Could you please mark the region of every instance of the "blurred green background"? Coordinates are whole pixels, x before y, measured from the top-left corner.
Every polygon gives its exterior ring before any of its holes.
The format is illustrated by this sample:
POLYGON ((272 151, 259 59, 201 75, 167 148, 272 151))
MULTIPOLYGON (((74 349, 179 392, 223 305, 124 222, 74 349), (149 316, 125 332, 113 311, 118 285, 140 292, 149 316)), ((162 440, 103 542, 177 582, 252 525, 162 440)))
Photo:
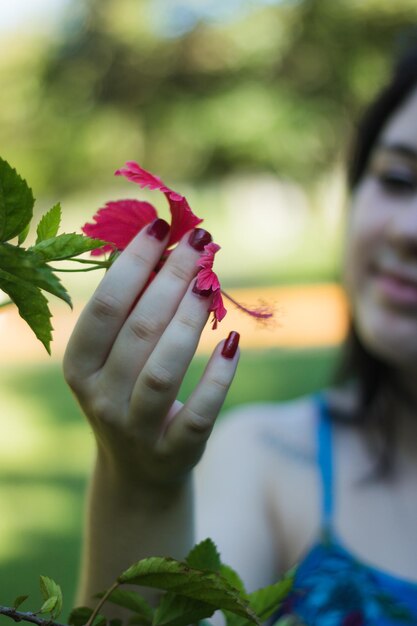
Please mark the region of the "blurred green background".
MULTIPOLYGON (((13 18, 10 7, 0 3, 0 152, 30 183, 37 199, 37 215, 61 200, 64 230, 79 229, 106 200, 127 197, 146 197, 166 212, 159 199, 112 175, 127 160, 136 160, 185 195, 222 247, 216 266, 224 284, 231 287, 338 281, 345 204, 344 167, 357 116, 387 76, 393 57, 416 36, 417 6, 414 0, 258 0, 44 0, 15 0, 13 18)), ((18 594, 31 593, 28 607, 35 609, 39 601, 38 574, 52 575, 63 587, 66 613, 73 603, 79 556, 85 484, 93 456, 93 438, 63 381, 58 364, 12 365, 2 362, 0 383, 2 402, 0 472, 0 604, 10 604, 18 594)), ((229 406, 244 401, 285 399, 317 389, 329 382, 338 350, 324 346, 314 350, 256 350, 245 356, 228 400, 229 406)), ((99 277, 90 275, 65 280, 75 300, 84 300, 99 277)), ((185 395, 203 366, 203 359, 197 359, 182 390, 185 395)))

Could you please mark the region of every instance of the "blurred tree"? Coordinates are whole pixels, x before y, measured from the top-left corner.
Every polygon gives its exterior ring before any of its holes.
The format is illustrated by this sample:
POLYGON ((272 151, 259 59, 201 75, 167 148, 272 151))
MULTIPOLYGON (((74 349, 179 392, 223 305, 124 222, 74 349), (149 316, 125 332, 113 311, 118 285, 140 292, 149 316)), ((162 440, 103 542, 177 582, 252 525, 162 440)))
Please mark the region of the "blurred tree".
POLYGON ((410 0, 358 0, 288 0, 236 13, 235 19, 223 23, 194 20, 192 29, 175 38, 157 30, 151 0, 72 0, 72 10, 54 44, 43 50, 36 71, 42 79, 29 118, 24 121, 27 143, 35 143, 41 185, 61 191, 82 186, 99 185, 108 180, 108 173, 129 158, 140 160, 147 168, 173 178, 214 178, 237 170, 266 171, 307 182, 345 156, 347 139, 360 109, 383 81, 399 43, 416 22, 417 4, 410 0))

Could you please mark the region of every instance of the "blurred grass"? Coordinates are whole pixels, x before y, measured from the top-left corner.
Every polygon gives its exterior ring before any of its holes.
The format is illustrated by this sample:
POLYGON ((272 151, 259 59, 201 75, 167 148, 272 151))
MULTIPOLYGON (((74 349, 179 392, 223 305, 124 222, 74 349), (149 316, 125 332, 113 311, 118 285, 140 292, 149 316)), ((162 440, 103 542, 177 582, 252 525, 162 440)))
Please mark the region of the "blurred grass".
MULTIPOLYGON (((60 622, 65 621, 74 599, 80 552, 85 487, 94 455, 93 435, 64 382, 59 365, 53 363, 40 366, 3 368, 0 385, 3 406, 1 432, 0 474, 2 511, 0 518, 0 604, 10 605, 18 594, 31 594, 22 610, 36 610, 41 603, 38 582, 40 574, 52 577, 62 586, 64 597, 64 612, 60 622)), ((274 350, 247 352, 241 360, 235 380, 226 402, 226 408, 249 401, 279 401, 317 390, 329 382, 339 352, 333 348, 316 350, 274 350)), ((181 390, 180 397, 185 399, 203 371, 206 359, 201 357, 193 363, 181 390)), ((5 618, 0 618, 1 626, 11 623, 5 618)))

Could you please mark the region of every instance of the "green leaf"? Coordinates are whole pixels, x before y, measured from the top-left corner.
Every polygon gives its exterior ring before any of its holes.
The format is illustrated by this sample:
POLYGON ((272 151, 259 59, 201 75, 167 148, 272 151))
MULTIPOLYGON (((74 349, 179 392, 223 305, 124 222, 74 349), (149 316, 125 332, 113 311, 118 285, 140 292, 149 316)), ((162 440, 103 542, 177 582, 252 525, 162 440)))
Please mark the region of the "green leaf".
POLYGON ((68 303, 71 307, 71 300, 68 293, 59 280, 40 256, 31 251, 8 244, 9 243, 0 244, 0 268, 17 278, 29 283, 52 294, 68 303))
POLYGON ((250 594, 249 595, 249 603, 254 612, 255 612, 262 622, 268 619, 279 607, 282 602, 290 592, 292 588, 294 580, 294 576, 292 572, 288 575, 287 575, 276 583, 258 590, 250 594))
MULTIPOLYGON (((75 607, 71 612, 68 619, 68 624, 71 626, 84 626, 92 614, 93 613, 93 609, 89 607, 75 607)), ((105 626, 106 622, 105 617, 101 615, 97 615, 94 621, 94 626, 105 626)))
POLYGON ((234 569, 227 565, 222 563, 220 568, 220 572, 221 576, 227 580, 232 586, 239 590, 242 595, 246 596, 246 590, 243 582, 240 577, 234 569))
POLYGON ((220 555, 213 541, 209 537, 195 546, 190 552, 186 558, 186 563, 192 568, 214 572, 219 572, 221 565, 220 555))
POLYGON ((109 626, 123 626, 123 622, 121 619, 117 618, 114 618, 109 621, 109 626))
MULTIPOLYGON (((276 583, 272 585, 262 588, 248 595, 249 605, 261 622, 265 621, 279 609, 280 605, 292 589, 294 578, 294 570, 292 570, 276 583)), ((227 626, 249 626, 250 622, 246 619, 224 610, 227 626)))
POLYGON ((20 595, 15 599, 13 603, 13 607, 16 609, 18 609, 23 603, 29 596, 30 595, 20 595))
POLYGON ((258 619, 239 592, 217 573, 205 572, 192 568, 186 563, 167 558, 157 557, 151 557, 137 562, 120 575, 117 579, 119 583, 128 583, 158 588, 211 604, 216 608, 224 609, 243 616, 250 621, 259 623, 258 619))
POLYGON ((41 292, 40 289, 0 269, 0 289, 7 293, 13 302, 17 305, 20 316, 26 321, 37 337, 44 345, 50 355, 50 344, 52 337, 52 326, 50 321, 51 315, 46 298, 41 292))
POLYGON ((18 244, 19 246, 23 244, 26 239, 30 229, 30 223, 28 223, 24 229, 19 233, 18 238, 18 244))
POLYGON ((34 200, 32 192, 28 185, 6 161, 0 158, 0 242, 4 242, 16 236, 25 229, 32 219, 34 200))
POLYGON ((61 207, 59 203, 57 203, 46 213, 42 217, 37 227, 37 235, 36 244, 42 241, 56 236, 57 235, 61 220, 61 207))
POLYGON ((51 596, 47 599, 46 599, 41 608, 39 611, 41 613, 52 613, 52 612, 56 605, 58 601, 58 597, 56 596, 51 596))
POLYGON ((215 607, 211 604, 196 600, 172 593, 167 593, 162 599, 154 615, 153 626, 187 626, 205 618, 211 617, 215 611, 215 607))
POLYGON ((107 242, 97 239, 93 239, 80 234, 72 233, 67 234, 66 233, 41 241, 28 250, 35 252, 45 261, 60 260, 68 259, 103 246, 107 242))
MULTIPOLYGON (((134 591, 129 591, 118 588, 113 591, 107 599, 107 601, 122 607, 127 608, 134 612, 144 620, 144 623, 152 623, 153 615, 153 609, 140 594, 134 591)), ((105 591, 96 595, 97 598, 101 598, 105 595, 105 591)))
MULTIPOLYGON (((46 576, 40 575, 40 585, 42 596, 46 600, 45 605, 50 598, 55 598, 55 602, 53 608, 53 617, 55 618, 59 616, 62 610, 62 606, 63 602, 62 592, 60 586, 52 579, 46 576)), ((49 612, 45 610, 44 612, 49 612)))

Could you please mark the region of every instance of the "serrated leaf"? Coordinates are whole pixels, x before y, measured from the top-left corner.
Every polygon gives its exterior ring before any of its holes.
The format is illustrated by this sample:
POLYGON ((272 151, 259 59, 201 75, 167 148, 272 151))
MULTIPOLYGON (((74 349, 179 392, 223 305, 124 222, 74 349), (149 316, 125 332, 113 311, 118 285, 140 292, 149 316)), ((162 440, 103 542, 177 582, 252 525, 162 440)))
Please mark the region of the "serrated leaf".
MULTIPOLYGON (((292 570, 283 578, 274 584, 260 589, 246 596, 249 601, 250 607, 254 612, 262 623, 266 620, 278 610, 283 600, 285 599, 292 588, 294 579, 294 573, 292 570)), ((228 611, 224 611, 227 626, 250 626, 250 622, 246 619, 236 615, 228 611)))
POLYGON ((40 256, 31 251, 5 243, 0 245, 0 268, 17 278, 22 280, 48 292, 63 300, 72 306, 70 296, 59 280, 53 273, 51 269, 40 256))
MULTIPOLYGON (((75 607, 71 612, 68 619, 68 624, 71 626, 84 626, 93 613, 93 609, 89 607, 75 607)), ((106 622, 105 617, 99 614, 96 617, 94 621, 94 626, 105 626, 106 622)))
POLYGON ((227 580, 232 586, 239 590, 242 595, 246 596, 246 590, 243 582, 240 577, 234 569, 227 565, 222 563, 220 568, 220 572, 221 576, 227 580))
POLYGON ((20 595, 14 600, 13 604, 13 608, 18 609, 29 596, 30 595, 20 595))
POLYGON ((51 613, 55 607, 58 601, 58 597, 56 596, 49 596, 45 601, 39 611, 39 612, 43 614, 46 613, 51 613))
POLYGON ((32 192, 28 185, 6 161, 0 158, 0 242, 8 241, 23 231, 32 219, 34 200, 32 192))
POLYGON ((30 221, 26 226, 18 235, 18 244, 19 246, 23 244, 27 237, 30 229, 30 221))
POLYGON ((51 315, 46 298, 41 292, 40 289, 0 269, 0 289, 6 293, 17 306, 20 316, 26 321, 37 337, 45 347, 50 355, 50 344, 52 337, 52 326, 50 321, 51 315))
POLYGON ((167 593, 162 599, 154 615, 153 626, 187 626, 190 624, 194 624, 200 620, 212 616, 216 609, 213 605, 172 593, 167 593))
POLYGON ((61 587, 51 578, 46 576, 40 575, 40 586, 42 595, 45 600, 52 597, 56 599, 53 609, 53 614, 54 618, 58 617, 62 610, 63 599, 61 587))
POLYGON ((36 244, 44 240, 55 237, 57 235, 61 220, 61 207, 59 203, 57 203, 46 213, 42 216, 39 222, 36 230, 37 234, 36 244))
POLYGON ((55 237, 44 240, 29 248, 29 250, 36 253, 45 261, 52 261, 69 259, 102 246, 107 242, 97 239, 92 239, 83 235, 74 233, 64 233, 55 237))
POLYGON ((186 563, 191 567, 196 569, 205 570, 213 572, 219 572, 221 565, 220 555, 213 541, 209 538, 208 538, 195 545, 186 558, 186 563))
MULTIPOLYGON (((134 591, 125 590, 118 588, 113 591, 107 599, 107 601, 119 606, 121 606, 135 612, 137 615, 142 617, 144 621, 143 623, 151 623, 153 616, 153 609, 145 599, 141 595, 134 591)), ((96 595, 95 597, 100 598, 104 597, 104 592, 103 592, 96 595)))
POLYGON ((158 557, 151 557, 137 562, 120 575, 117 580, 121 583, 129 583, 157 588, 175 593, 211 604, 216 608, 224 609, 243 616, 250 621, 259 623, 257 618, 246 602, 234 588, 218 574, 190 568, 187 563, 177 561, 173 559, 158 557))
POLYGON ((279 607, 282 602, 290 592, 292 588, 294 580, 293 574, 291 573, 276 583, 258 590, 248 595, 250 605, 253 610, 258 616, 262 622, 268 619, 279 607))

